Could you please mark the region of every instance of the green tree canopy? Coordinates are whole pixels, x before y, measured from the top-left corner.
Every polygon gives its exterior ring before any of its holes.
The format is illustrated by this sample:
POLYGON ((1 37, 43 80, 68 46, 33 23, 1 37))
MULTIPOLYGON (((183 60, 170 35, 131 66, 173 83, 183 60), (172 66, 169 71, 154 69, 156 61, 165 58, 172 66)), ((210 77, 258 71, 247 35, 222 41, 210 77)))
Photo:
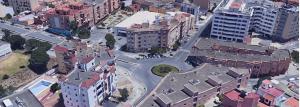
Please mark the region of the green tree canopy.
POLYGON ((49 60, 50 59, 48 54, 47 54, 45 50, 39 48, 37 49, 33 51, 32 50, 31 56, 29 60, 30 64, 29 63, 29 68, 30 68, 37 73, 40 74, 44 73, 47 69, 47 64, 49 60))
POLYGON ((30 51, 36 48, 38 48, 42 50, 47 51, 50 49, 51 49, 52 45, 51 44, 47 42, 43 42, 35 39, 31 39, 27 40, 25 44, 25 48, 30 51))
POLYGON ((69 26, 71 30, 72 34, 77 34, 78 30, 78 23, 74 20, 70 22, 69 25, 69 26))
POLYGON ((12 15, 7 13, 4 18, 5 19, 7 20, 12 18, 12 15))
POLYGON ((26 40, 22 37, 19 35, 5 35, 3 38, 3 40, 10 43, 11 44, 11 48, 14 50, 18 49, 22 49, 25 47, 23 47, 25 43, 26 40))
POLYGON ((111 49, 113 49, 116 41, 113 35, 109 33, 108 34, 107 33, 105 37, 106 41, 106 46, 110 48, 111 49))
POLYGON ((86 39, 90 38, 90 31, 87 29, 83 28, 79 30, 78 33, 78 37, 81 39, 86 39))
POLYGON ((57 83, 55 83, 51 85, 50 90, 50 91, 54 93, 55 92, 61 89, 60 85, 57 83))
POLYGON ((299 52, 297 51, 293 51, 291 54, 292 58, 294 62, 299 63, 299 52))

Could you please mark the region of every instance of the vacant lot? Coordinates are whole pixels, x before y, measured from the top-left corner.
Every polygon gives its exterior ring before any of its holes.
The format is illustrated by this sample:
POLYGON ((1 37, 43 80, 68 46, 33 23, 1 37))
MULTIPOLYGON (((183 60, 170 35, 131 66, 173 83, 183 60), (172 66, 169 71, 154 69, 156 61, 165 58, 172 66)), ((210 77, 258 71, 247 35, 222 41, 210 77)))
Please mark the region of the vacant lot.
POLYGON ((29 56, 23 55, 25 54, 17 53, 11 53, 13 54, 7 57, 9 58, 7 58, 2 61, 0 61, 0 79, 2 79, 2 76, 6 74, 7 75, 11 76, 11 75, 16 73, 21 70, 26 69, 26 68, 28 64, 28 62, 29 56))

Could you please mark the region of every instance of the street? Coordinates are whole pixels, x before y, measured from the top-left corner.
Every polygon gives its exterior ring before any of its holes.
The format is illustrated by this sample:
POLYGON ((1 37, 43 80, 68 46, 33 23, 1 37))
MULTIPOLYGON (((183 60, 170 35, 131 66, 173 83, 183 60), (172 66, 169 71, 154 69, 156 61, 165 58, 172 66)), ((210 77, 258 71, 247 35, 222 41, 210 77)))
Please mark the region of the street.
POLYGON ((28 30, 23 27, 21 26, 23 25, 16 25, 18 24, 12 25, 8 23, 4 22, 2 23, 0 23, 0 29, 5 29, 9 30, 13 33, 18 34, 26 39, 36 39, 41 41, 48 42, 52 44, 58 44, 64 41, 64 39, 60 38, 57 37, 59 36, 52 34, 48 33, 44 31, 28 30))

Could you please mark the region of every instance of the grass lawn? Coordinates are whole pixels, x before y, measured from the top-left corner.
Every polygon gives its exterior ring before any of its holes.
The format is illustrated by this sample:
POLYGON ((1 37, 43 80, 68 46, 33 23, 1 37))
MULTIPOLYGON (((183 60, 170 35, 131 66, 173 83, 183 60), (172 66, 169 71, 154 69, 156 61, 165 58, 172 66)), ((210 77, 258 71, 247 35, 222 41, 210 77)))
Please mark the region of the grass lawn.
POLYGON ((176 67, 169 65, 164 64, 160 64, 160 65, 155 66, 151 69, 152 73, 158 76, 163 77, 169 73, 170 72, 179 72, 179 71, 176 67))
POLYGON ((9 75, 9 76, 13 74, 17 73, 17 72, 27 68, 27 65, 30 63, 28 62, 29 56, 19 53, 12 53, 12 55, 8 56, 9 57, 1 61, 0 62, 0 79, 2 79, 2 76, 5 74, 9 75), (25 67, 22 67, 23 66, 25 67))

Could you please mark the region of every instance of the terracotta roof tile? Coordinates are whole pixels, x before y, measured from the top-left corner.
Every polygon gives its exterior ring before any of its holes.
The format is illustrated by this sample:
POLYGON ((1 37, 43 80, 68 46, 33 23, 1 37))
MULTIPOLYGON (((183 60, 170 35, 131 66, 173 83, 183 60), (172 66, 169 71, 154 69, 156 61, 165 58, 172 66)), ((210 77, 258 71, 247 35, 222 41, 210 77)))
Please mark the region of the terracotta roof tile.
POLYGON ((69 50, 66 48, 58 45, 54 47, 55 52, 56 51, 63 52, 67 52, 69 50))
POLYGON ((284 103, 285 106, 288 107, 299 107, 299 101, 296 99, 292 97, 290 98, 288 98, 284 103))

